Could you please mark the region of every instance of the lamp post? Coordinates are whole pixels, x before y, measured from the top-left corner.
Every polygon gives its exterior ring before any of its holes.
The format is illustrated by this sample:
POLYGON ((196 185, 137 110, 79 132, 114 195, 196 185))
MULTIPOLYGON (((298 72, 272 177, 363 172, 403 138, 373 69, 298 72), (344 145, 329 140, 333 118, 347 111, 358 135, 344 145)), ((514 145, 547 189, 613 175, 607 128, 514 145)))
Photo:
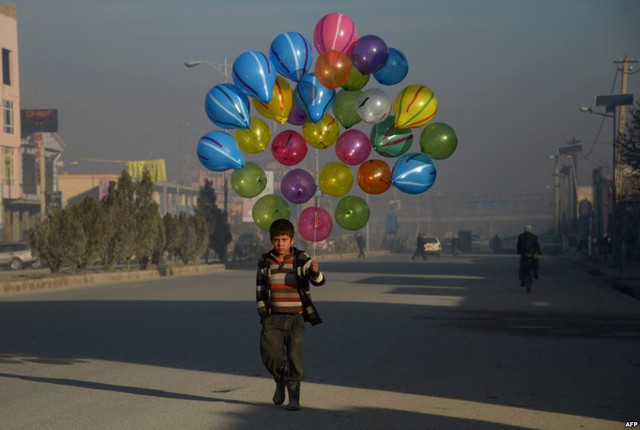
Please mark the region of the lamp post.
MULTIPOLYGON (((224 83, 228 83, 229 79, 230 71, 232 67, 232 63, 228 63, 226 56, 223 63, 219 63, 203 60, 190 60, 183 63, 185 67, 192 68, 200 65, 205 64, 209 66, 214 69, 223 76, 224 83)), ((223 205, 225 218, 227 217, 228 211, 228 182, 226 172, 222 172, 223 176, 223 180, 224 186, 223 190, 224 194, 224 201, 223 205)))
POLYGON ((554 159, 555 163, 553 177, 554 175, 554 228, 556 239, 559 234, 559 221, 560 217, 559 215, 560 211, 559 200, 559 186, 560 188, 559 179, 559 155, 550 155, 549 158, 554 159))
POLYGON ((591 107, 583 106, 579 108, 581 112, 595 114, 613 119, 612 136, 612 175, 613 179, 612 196, 612 210, 611 235, 614 267, 618 267, 622 272, 623 268, 623 264, 621 244, 621 226, 618 185, 617 158, 618 150, 616 128, 616 108, 619 106, 624 106, 633 104, 633 94, 618 94, 616 95, 608 95, 596 96, 596 106, 604 106, 606 109, 606 113, 593 111, 591 107))

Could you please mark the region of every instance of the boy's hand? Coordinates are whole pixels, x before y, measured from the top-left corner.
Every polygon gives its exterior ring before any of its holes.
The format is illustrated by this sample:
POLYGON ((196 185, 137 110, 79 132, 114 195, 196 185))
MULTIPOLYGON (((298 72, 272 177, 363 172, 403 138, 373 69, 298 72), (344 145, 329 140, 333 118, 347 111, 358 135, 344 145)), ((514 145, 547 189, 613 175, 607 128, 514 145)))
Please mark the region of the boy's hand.
POLYGON ((311 263, 310 267, 310 271, 314 274, 320 273, 319 272, 319 264, 314 260, 312 260, 311 263))

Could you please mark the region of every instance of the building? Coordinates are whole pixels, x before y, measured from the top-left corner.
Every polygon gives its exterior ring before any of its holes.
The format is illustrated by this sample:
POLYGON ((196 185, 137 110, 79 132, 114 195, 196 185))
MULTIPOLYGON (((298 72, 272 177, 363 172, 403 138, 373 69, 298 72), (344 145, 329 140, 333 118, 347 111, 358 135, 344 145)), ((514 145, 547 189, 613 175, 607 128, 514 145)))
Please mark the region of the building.
POLYGON ((20 228, 20 214, 12 210, 12 206, 21 199, 21 176, 20 147, 21 143, 20 100, 19 62, 17 20, 17 12, 15 4, 0 3, 0 44, 2 65, 0 69, 0 97, 2 105, 2 122, 0 132, 0 155, 3 159, 0 163, 0 241, 8 241, 21 238, 22 232, 20 228))

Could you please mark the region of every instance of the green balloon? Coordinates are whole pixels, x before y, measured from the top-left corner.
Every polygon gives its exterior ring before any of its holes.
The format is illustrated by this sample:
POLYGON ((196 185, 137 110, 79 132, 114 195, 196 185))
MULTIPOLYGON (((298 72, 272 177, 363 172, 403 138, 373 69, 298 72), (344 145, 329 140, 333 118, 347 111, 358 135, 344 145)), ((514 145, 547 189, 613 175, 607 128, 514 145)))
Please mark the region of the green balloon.
POLYGON ((352 62, 351 72, 349 77, 346 83, 341 87, 344 89, 350 91, 360 90, 368 83, 370 76, 369 74, 363 74, 359 71, 357 69, 352 62))
POLYGON ((373 126, 370 133, 370 139, 373 149, 380 155, 391 158, 401 156, 407 152, 411 146, 413 141, 413 132, 411 128, 403 129, 395 127, 395 116, 388 116, 385 120, 373 126))
POLYGON ((356 196, 346 196, 339 201, 334 212, 334 217, 338 225, 348 230, 359 230, 367 224, 370 216, 370 209, 365 200, 356 196))
POLYGON ((437 122, 428 125, 424 128, 420 136, 420 143, 421 151, 426 154, 437 160, 445 159, 452 155, 457 146, 457 137, 453 128, 446 124, 447 123, 437 122))
POLYGON ((334 116, 344 128, 348 129, 362 120, 357 111, 358 101, 363 92, 358 90, 354 91, 341 90, 336 95, 333 107, 334 116))
POLYGON ((240 196, 247 198, 251 198, 260 194, 265 188, 267 184, 267 178, 263 169, 253 162, 246 162, 244 167, 233 171, 230 182, 233 189, 240 196))
POLYGON ((252 217, 256 225, 262 230, 268 232, 271 225, 277 219, 290 219, 290 209, 285 199, 280 196, 271 194, 261 197, 254 205, 252 211, 252 217))

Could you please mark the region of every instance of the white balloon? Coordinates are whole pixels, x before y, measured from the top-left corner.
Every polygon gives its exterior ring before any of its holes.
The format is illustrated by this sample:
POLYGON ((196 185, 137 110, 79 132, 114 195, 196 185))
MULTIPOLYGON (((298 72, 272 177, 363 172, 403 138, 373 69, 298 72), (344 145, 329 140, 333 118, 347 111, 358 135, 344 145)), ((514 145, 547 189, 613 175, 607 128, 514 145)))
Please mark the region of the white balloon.
POLYGON ((391 110, 391 100, 385 92, 376 88, 365 90, 358 100, 357 109, 358 114, 363 121, 370 124, 376 124, 382 122, 389 114, 391 110))

